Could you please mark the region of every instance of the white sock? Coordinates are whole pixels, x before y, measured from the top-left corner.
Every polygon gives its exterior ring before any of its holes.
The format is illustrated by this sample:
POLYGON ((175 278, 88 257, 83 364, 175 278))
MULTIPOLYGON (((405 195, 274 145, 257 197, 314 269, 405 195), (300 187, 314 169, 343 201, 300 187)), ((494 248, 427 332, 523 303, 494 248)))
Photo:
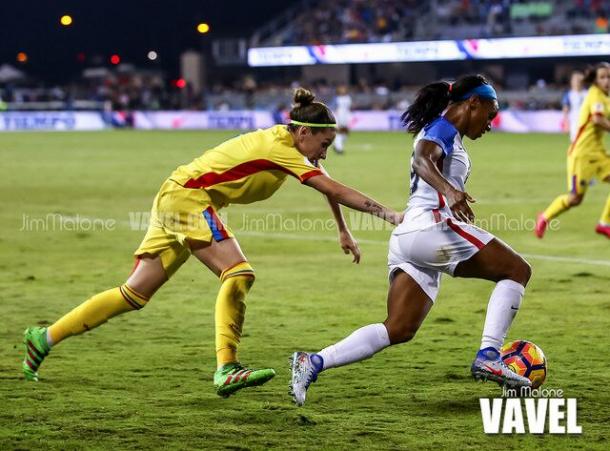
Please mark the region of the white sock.
POLYGON ((47 343, 50 349, 53 345, 54 344, 49 331, 49 328, 47 328, 46 331, 46 337, 47 343))
POLYGON ((323 359, 323 369, 333 368, 368 359, 378 352, 389 346, 390 342, 387 330, 384 324, 378 323, 365 326, 355 331, 349 336, 335 344, 327 347, 318 353, 323 359))
POLYGON ((334 141, 334 146, 338 151, 342 151, 343 149, 345 138, 345 134, 341 133, 337 133, 337 134, 334 141))
POLYGON ((492 347, 498 350, 502 347, 507 332, 521 304, 525 289, 523 285, 511 280, 503 280, 498 282, 491 295, 488 305, 481 344, 481 349, 492 347))

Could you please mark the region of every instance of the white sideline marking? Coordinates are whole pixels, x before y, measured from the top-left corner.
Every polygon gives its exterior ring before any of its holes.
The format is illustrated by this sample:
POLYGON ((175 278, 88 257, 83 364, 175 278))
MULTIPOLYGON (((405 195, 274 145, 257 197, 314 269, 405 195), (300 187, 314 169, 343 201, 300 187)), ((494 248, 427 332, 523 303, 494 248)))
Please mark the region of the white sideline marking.
POLYGON ((527 258, 530 258, 544 260, 560 262, 579 263, 586 264, 602 266, 610 266, 610 261, 606 260, 585 259, 579 258, 566 257, 558 256, 553 256, 537 254, 520 254, 527 258))
MULTIPOLYGON (((237 233, 241 236, 262 237, 276 239, 280 239, 300 241, 317 241, 336 242, 337 238, 330 236, 299 234, 246 231, 238 231, 237 233)), ((522 256, 526 258, 536 259, 557 262, 578 263, 599 266, 606 266, 610 267, 610 260, 601 260, 539 254, 535 254, 523 253, 522 256)), ((356 239, 358 243, 365 244, 382 245, 387 246, 388 242, 387 240, 356 239)), ((102 218, 80 216, 81 219, 87 219, 92 221, 106 220, 102 218)), ((116 221, 116 223, 129 228, 131 225, 129 221, 116 221)), ((76 217, 72 216, 60 215, 62 219, 75 219, 76 217)))

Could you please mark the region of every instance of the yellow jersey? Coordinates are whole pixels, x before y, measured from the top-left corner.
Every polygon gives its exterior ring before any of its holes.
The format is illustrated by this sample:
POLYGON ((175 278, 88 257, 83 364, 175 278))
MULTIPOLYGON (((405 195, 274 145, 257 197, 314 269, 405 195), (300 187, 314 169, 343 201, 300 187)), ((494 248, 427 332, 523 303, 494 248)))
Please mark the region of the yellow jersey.
POLYGON ((302 183, 311 177, 323 174, 316 162, 311 162, 296 149, 292 136, 285 125, 278 125, 267 129, 250 132, 231 139, 205 152, 189 164, 178 167, 168 178, 185 188, 205 190, 218 209, 232 203, 247 204, 269 198, 282 184, 288 175, 292 175, 302 183))
POLYGON ((604 130, 592 122, 593 115, 602 115, 607 118, 610 114, 610 99, 599 87, 592 85, 589 89, 587 94, 580 109, 578 125, 578 131, 568 151, 568 155, 579 156, 597 156, 604 153, 603 138, 604 130))

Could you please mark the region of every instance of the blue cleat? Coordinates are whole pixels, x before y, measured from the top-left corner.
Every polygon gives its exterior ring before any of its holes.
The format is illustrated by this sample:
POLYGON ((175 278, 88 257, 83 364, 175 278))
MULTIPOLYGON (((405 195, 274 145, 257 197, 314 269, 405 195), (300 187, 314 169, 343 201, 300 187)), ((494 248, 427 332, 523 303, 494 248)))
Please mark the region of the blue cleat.
POLYGON ((521 376, 510 369, 502 360, 499 351, 492 347, 479 350, 471 367, 471 372, 475 380, 482 381, 490 380, 496 382, 501 386, 506 386, 510 388, 531 387, 531 382, 528 378, 521 376))
POLYGON ((323 359, 320 355, 304 352, 294 352, 291 358, 291 369, 292 375, 290 387, 290 392, 296 405, 302 406, 305 402, 307 391, 311 383, 316 381, 318 374, 322 371, 323 365, 323 359))

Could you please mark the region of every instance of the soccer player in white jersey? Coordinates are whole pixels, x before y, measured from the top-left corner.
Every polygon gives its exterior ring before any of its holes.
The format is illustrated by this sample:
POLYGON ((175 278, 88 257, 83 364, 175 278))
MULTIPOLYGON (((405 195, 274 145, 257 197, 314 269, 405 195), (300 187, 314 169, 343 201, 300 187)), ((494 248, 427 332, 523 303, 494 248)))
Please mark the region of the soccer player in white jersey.
POLYGON ((570 142, 573 142, 578 132, 578 123, 580 108, 588 91, 584 87, 583 81, 584 75, 582 71, 576 70, 572 72, 570 80, 570 90, 565 93, 562 100, 563 122, 570 135, 570 142))
POLYGON ((337 132, 333 146, 336 153, 340 154, 344 153, 344 148, 349 132, 349 127, 351 119, 351 110, 352 100, 350 95, 348 94, 347 87, 342 85, 337 88, 337 95, 335 101, 335 115, 337 123, 337 132))
POLYGON ((481 344, 471 368, 474 379, 490 380, 512 387, 530 386, 530 381, 510 370, 501 359, 500 350, 508 330, 520 306, 531 272, 529 264, 502 241, 472 224, 474 215, 469 204, 475 200, 464 190, 471 164, 462 140, 465 135, 474 141, 491 129, 491 123, 499 111, 495 89, 481 75, 467 75, 454 83, 436 82, 423 87, 418 93, 415 101, 401 117, 408 130, 416 135, 411 166, 411 194, 403 222, 394 230, 390 239, 388 260, 390 284, 388 296, 388 315, 383 323, 371 324, 357 330, 343 340, 316 353, 295 352, 291 358, 292 373, 291 388, 294 400, 299 406, 305 402, 307 389, 322 371, 370 358, 388 346, 406 342, 412 339, 432 307, 438 292, 442 272, 457 277, 486 279, 496 284, 489 300, 481 344))

